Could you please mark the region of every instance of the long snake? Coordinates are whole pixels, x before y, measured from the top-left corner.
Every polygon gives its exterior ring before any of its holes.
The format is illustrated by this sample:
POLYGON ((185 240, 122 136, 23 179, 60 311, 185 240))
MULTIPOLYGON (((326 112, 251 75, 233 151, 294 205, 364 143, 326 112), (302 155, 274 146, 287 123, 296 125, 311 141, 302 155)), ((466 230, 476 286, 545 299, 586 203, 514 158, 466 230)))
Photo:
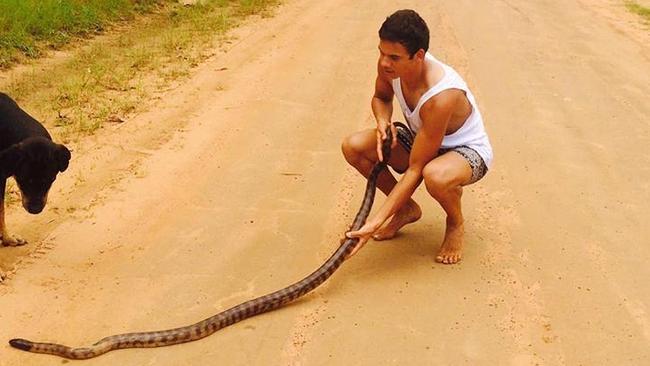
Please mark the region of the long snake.
MULTIPOLYGON (((250 317, 279 308, 299 298, 313 290, 329 278, 347 258, 359 242, 359 238, 346 238, 341 240, 341 244, 328 260, 307 277, 285 288, 240 304, 194 324, 177 328, 159 331, 129 333, 109 336, 102 339, 89 347, 75 348, 59 344, 35 342, 23 339, 13 339, 8 342, 12 347, 29 352, 50 354, 70 359, 86 359, 93 358, 113 350, 129 348, 148 348, 168 346, 198 340, 208 336, 223 328, 250 317)), ((376 181, 379 174, 385 167, 390 155, 392 135, 389 127, 387 131, 387 137, 382 145, 383 160, 375 164, 368 177, 366 188, 362 204, 354 220, 350 230, 357 230, 361 228, 370 212, 374 199, 376 188, 376 181)))

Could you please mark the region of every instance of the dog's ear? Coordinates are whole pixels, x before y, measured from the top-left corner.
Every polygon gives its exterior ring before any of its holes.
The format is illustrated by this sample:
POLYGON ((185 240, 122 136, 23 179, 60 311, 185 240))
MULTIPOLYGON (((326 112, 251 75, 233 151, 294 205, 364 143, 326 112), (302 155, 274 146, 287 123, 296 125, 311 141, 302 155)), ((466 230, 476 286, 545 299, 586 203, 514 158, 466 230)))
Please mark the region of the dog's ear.
POLYGON ((71 159, 71 153, 67 147, 61 144, 60 143, 57 147, 57 156, 58 168, 59 172, 63 172, 67 169, 69 164, 69 160, 71 159))
POLYGON ((13 176, 17 170, 21 162, 22 158, 22 153, 19 145, 15 144, 4 150, 0 152, 0 178, 7 178, 13 176))

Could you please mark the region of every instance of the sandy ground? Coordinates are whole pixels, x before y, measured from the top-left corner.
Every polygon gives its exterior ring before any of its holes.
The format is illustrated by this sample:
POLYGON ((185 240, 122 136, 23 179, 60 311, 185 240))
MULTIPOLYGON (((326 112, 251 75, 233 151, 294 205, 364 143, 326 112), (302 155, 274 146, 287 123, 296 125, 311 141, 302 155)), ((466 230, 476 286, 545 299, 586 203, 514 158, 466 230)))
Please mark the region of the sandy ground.
MULTIPOLYGON (((613 1, 477 1, 289 0, 273 18, 260 19, 237 30, 237 41, 199 67, 194 78, 155 100, 150 111, 118 126, 108 127, 75 151, 70 169, 57 181, 47 213, 32 218, 14 206, 7 218, 14 231, 32 241, 27 247, 0 249, 1 265, 12 273, 0 287, 0 342, 19 337, 83 346, 114 333, 170 328, 192 323, 238 303, 288 285, 318 267, 334 249, 358 206, 364 181, 347 166, 338 149, 343 135, 373 124, 369 107, 376 60, 376 30, 387 14, 400 7, 416 7, 432 27, 431 51, 464 73, 479 100, 496 154, 495 166, 483 181, 467 189, 464 199, 467 228, 465 260, 453 267, 433 263, 443 232, 444 215, 422 188, 415 193, 426 214, 391 242, 369 244, 319 289, 291 306, 247 320, 200 341, 168 348, 115 351, 83 364, 104 365, 650 365, 650 230, 647 225, 650 196, 650 44, 647 30, 613 1)), ((63 362, 55 357, 18 352, 0 344, 0 365, 55 365, 63 362)))

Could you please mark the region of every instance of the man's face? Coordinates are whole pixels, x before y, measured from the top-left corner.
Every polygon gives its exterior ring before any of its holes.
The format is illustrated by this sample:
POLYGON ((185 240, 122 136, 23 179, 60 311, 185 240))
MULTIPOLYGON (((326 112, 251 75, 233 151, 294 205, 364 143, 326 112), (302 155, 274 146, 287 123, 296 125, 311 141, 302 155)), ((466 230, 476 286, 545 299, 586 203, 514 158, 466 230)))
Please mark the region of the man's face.
POLYGON ((410 71, 417 60, 417 54, 411 58, 406 48, 402 44, 395 42, 380 40, 379 47, 380 56, 378 61, 379 71, 383 73, 391 79, 401 77, 410 71))

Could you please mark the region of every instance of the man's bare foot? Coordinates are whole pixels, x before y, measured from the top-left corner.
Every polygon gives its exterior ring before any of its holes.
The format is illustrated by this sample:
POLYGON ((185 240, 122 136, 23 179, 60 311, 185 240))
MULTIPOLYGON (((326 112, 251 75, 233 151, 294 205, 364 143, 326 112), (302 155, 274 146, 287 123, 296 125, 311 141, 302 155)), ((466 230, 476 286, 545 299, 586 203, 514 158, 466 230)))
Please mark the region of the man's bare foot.
POLYGON ((15 237, 5 232, 6 233, 0 234, 0 246, 21 246, 27 244, 27 243, 24 239, 17 237, 15 237))
POLYGON ((420 207, 414 202, 410 202, 405 205, 395 214, 394 214, 389 223, 378 230, 373 235, 373 239, 379 241, 393 238, 402 227, 408 224, 419 220, 422 214, 420 207))
POLYGON ((437 262, 447 264, 455 264, 461 260, 463 245, 464 223, 451 225, 447 222, 445 237, 442 244, 436 259, 437 262))

